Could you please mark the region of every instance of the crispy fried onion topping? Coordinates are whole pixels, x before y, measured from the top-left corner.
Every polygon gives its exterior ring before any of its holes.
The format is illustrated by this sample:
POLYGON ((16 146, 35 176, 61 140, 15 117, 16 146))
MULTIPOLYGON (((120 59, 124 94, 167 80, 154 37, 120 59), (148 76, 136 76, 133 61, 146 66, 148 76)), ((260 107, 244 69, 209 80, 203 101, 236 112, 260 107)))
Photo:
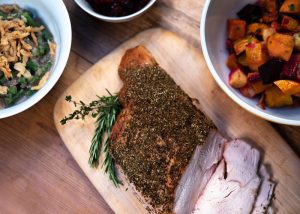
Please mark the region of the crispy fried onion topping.
POLYGON ((50 71, 46 72, 42 78, 40 80, 38 84, 38 85, 31 87, 31 90, 38 90, 42 88, 49 78, 50 76, 50 72, 48 72, 50 71))
POLYGON ((0 95, 6 95, 8 91, 8 87, 6 86, 1 86, 0 84, 0 95))
POLYGON ((25 23, 22 19, 2 20, 0 18, 0 71, 2 71, 7 79, 12 78, 12 72, 9 66, 9 62, 13 64, 15 69, 19 72, 17 77, 23 76, 28 79, 31 78, 30 72, 26 68, 26 64, 28 59, 32 57, 32 45, 27 43, 25 39, 30 36, 32 39, 35 46, 39 45, 38 44, 37 39, 35 33, 39 32, 45 29, 45 26, 36 27, 26 26, 25 23))

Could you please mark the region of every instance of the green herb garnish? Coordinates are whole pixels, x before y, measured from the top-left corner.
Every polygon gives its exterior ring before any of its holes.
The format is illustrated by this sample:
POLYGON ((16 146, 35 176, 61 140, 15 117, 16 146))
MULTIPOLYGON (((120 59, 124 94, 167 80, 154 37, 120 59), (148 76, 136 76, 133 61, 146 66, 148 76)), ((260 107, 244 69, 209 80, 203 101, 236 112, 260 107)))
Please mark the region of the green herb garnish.
POLYGON ((78 102, 74 101, 71 96, 66 96, 65 100, 69 102, 74 104, 74 106, 79 108, 61 120, 60 123, 63 125, 69 121, 75 119, 77 120, 80 119, 84 120, 86 116, 90 115, 94 118, 97 118, 96 122, 97 126, 93 137, 91 146, 89 152, 90 153, 89 162, 90 166, 94 168, 99 165, 99 159, 102 149, 104 154, 105 158, 103 165, 101 165, 105 167, 105 173, 108 173, 109 179, 113 182, 116 187, 123 183, 118 179, 115 169, 114 161, 109 151, 109 144, 111 143, 109 138, 113 124, 115 123, 117 115, 119 114, 122 108, 117 95, 112 95, 108 90, 109 96, 98 97, 98 99, 86 105, 83 101, 78 102))
POLYGON ((290 4, 289 6, 289 10, 292 11, 296 10, 295 9, 295 5, 294 4, 290 4))

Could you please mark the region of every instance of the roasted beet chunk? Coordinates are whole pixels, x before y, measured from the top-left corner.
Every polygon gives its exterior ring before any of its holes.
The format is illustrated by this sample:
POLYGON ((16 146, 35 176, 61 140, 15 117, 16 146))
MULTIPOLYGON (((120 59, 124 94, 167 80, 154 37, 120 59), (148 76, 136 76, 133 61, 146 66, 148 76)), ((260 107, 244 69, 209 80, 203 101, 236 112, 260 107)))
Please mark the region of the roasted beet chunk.
POLYGON ((299 64, 300 66, 300 54, 296 54, 292 55, 289 61, 285 63, 283 69, 283 73, 284 77, 286 77, 290 79, 297 80, 295 79, 300 80, 299 77, 300 69, 299 64))
POLYGON ((239 17, 240 18, 246 21, 248 24, 254 22, 258 22, 258 20, 262 17, 262 13, 261 9, 258 5, 248 4, 240 10, 237 14, 239 17))
POLYGON ((265 84, 269 84, 280 78, 280 74, 282 71, 284 63, 282 60, 278 59, 272 59, 270 60, 261 66, 259 68, 259 72, 261 76, 264 85, 265 84))
POLYGON ((248 82, 251 83, 255 83, 262 80, 262 78, 260 74, 261 73, 255 72, 250 72, 252 73, 248 73, 247 78, 248 78, 248 82))

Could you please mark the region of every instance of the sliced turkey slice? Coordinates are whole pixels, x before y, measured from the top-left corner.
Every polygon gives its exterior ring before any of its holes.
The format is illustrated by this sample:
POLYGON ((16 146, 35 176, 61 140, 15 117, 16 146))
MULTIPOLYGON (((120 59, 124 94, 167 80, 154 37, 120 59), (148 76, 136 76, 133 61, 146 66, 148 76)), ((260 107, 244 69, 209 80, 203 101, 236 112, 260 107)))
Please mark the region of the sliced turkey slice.
POLYGON ((241 140, 235 140, 228 143, 225 147, 224 158, 218 166, 215 173, 214 173, 197 202, 194 213, 197 214, 213 214, 228 213, 233 214, 237 213, 242 214, 248 214, 252 211, 260 184, 261 180, 257 174, 260 156, 258 150, 251 148, 251 146, 241 140))

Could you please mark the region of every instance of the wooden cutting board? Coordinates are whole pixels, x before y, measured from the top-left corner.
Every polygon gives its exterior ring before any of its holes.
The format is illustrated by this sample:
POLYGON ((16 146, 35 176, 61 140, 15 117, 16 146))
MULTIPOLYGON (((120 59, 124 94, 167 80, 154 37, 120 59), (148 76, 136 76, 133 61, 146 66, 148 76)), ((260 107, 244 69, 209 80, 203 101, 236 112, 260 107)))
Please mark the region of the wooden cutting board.
POLYGON ((170 32, 162 29, 152 29, 141 33, 125 43, 95 64, 64 92, 57 102, 54 112, 54 118, 57 129, 65 144, 79 165, 98 191, 116 213, 147 213, 140 202, 130 191, 126 191, 127 185, 116 189, 100 166, 96 169, 92 169, 88 164, 90 142, 93 136, 95 127, 93 118, 88 118, 84 121, 73 121, 64 126, 60 125, 59 121, 74 110, 73 106, 64 100, 66 95, 71 95, 76 100, 87 102, 96 99, 96 95, 106 95, 106 89, 114 93, 120 90, 122 83, 117 73, 118 66, 125 50, 141 44, 148 48, 162 67, 167 71, 181 88, 192 98, 197 98, 200 102, 198 107, 206 113, 214 122, 220 131, 229 139, 242 138, 247 140, 261 150, 263 162, 269 166, 277 183, 275 194, 274 204, 279 213, 300 213, 300 162, 298 157, 272 127, 269 123, 245 111, 224 94, 216 84, 209 72, 200 50, 194 49, 185 40, 170 32))

